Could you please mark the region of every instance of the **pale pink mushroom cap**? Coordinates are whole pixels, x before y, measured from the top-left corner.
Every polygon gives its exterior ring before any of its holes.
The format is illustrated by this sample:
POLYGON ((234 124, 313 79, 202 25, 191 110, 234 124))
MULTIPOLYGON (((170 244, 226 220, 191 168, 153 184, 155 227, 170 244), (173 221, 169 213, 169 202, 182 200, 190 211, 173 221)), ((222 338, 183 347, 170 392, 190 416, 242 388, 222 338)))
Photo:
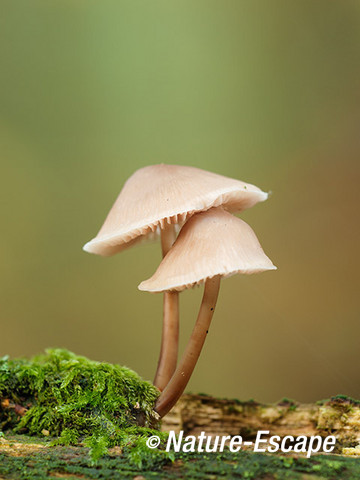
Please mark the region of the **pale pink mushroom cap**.
POLYGON ((268 194, 262 191, 256 186, 237 180, 189 166, 160 164, 145 167, 138 170, 128 179, 108 215, 97 236, 83 247, 85 251, 105 256, 112 255, 131 245, 142 237, 148 237, 167 224, 183 224, 187 218, 197 212, 206 210, 220 205, 232 212, 241 211, 267 199, 268 194))
POLYGON ((265 254, 255 234, 249 225, 242 220, 225 211, 220 207, 196 214, 189 219, 181 230, 177 239, 171 249, 163 259, 153 276, 149 279, 142 282, 138 288, 143 291, 160 292, 173 290, 180 291, 191 287, 217 275, 225 277, 238 273, 248 274, 277 269, 265 254))

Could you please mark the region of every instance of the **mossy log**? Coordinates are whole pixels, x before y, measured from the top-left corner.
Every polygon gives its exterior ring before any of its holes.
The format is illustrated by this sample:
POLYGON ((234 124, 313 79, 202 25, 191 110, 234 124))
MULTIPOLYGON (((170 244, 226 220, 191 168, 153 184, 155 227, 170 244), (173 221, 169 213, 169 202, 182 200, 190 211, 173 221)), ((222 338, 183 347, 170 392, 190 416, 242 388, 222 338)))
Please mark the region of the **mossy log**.
POLYGON ((261 404, 254 401, 242 402, 238 400, 220 399, 205 395, 184 395, 175 407, 162 421, 162 429, 166 431, 173 430, 177 432, 183 430, 186 435, 199 435, 203 430, 208 435, 241 435, 244 440, 254 440, 258 430, 268 430, 271 435, 278 435, 282 437, 289 435, 295 436, 302 435, 310 436, 317 435, 324 437, 334 435, 337 441, 337 451, 341 452, 344 447, 355 447, 360 444, 360 402, 344 396, 337 396, 325 401, 320 401, 314 404, 301 404, 291 400, 285 399, 275 404, 261 404))
POLYGON ((37 438, 21 435, 13 436, 6 434, 0 440, 0 479, 35 480, 48 480, 56 478, 74 479, 131 479, 135 480, 160 479, 185 479, 214 480, 218 479, 301 480, 321 480, 337 478, 344 480, 353 480, 360 477, 360 453, 356 446, 359 440, 360 414, 360 403, 342 396, 314 404, 300 404, 287 400, 271 405, 265 405, 252 401, 247 402, 219 399, 203 395, 184 395, 173 411, 163 419, 162 430, 184 430, 185 434, 199 435, 202 430, 208 435, 242 435, 244 439, 254 439, 257 430, 267 430, 276 435, 336 435, 338 447, 336 455, 313 455, 310 459, 300 455, 269 454, 255 453, 249 451, 213 453, 176 453, 173 462, 161 456, 145 456, 137 463, 131 456, 131 450, 117 447, 112 448, 94 464, 89 457, 89 449, 81 443, 77 446, 52 446, 47 438, 37 438))
POLYGON ((334 397, 330 400, 304 405, 285 399, 273 405, 263 405, 253 401, 246 402, 213 398, 205 395, 184 395, 172 412, 163 419, 162 426, 163 431, 183 430, 185 435, 241 435, 244 441, 253 441, 258 430, 268 430, 270 435, 336 436, 336 455, 314 455, 307 459, 304 454, 264 454, 242 449, 238 452, 196 453, 166 452, 164 446, 168 435, 157 430, 159 426, 153 408, 159 392, 150 384, 140 379, 135 373, 121 367, 92 361, 63 350, 53 350, 31 360, 10 360, 6 357, 0 359, 0 479, 37 480, 60 478, 73 479, 116 479, 130 478, 140 480, 153 478, 170 479, 182 478, 214 480, 218 478, 234 479, 291 480, 333 479, 352 480, 360 477, 359 445, 360 437, 360 402, 341 396, 334 397), (162 438, 160 448, 148 449, 146 441, 153 434, 162 438))

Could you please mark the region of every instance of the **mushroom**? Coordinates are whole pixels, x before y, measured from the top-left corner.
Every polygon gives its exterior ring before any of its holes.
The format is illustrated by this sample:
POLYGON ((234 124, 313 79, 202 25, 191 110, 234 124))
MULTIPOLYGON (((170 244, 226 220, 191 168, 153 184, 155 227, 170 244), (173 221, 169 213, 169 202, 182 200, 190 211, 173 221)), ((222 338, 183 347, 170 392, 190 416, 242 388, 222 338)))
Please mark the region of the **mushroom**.
MULTIPOLYGON (((167 254, 176 238, 175 224, 182 225, 193 214, 220 205, 232 212, 241 211, 267 199, 267 194, 254 185, 189 166, 159 164, 145 167, 138 170, 128 179, 110 211, 103 225, 95 238, 90 241, 83 247, 85 251, 104 256, 111 256, 133 245, 140 240, 153 238, 157 234, 161 235, 162 252, 163 258, 167 254)), ((164 389, 176 368, 178 349, 178 309, 178 291, 164 293, 163 318, 163 329, 160 355, 154 383, 160 390, 164 389)))
POLYGON ((162 417, 173 407, 183 392, 189 380, 201 352, 215 308, 219 290, 221 278, 230 276, 237 273, 251 274, 263 271, 277 269, 265 254, 253 230, 243 221, 227 212, 223 208, 219 207, 192 216, 182 228, 177 239, 171 249, 163 259, 153 276, 139 285, 140 290, 152 292, 180 291, 198 284, 205 283, 203 298, 197 320, 182 358, 173 376, 159 397, 155 406, 156 412, 162 417))

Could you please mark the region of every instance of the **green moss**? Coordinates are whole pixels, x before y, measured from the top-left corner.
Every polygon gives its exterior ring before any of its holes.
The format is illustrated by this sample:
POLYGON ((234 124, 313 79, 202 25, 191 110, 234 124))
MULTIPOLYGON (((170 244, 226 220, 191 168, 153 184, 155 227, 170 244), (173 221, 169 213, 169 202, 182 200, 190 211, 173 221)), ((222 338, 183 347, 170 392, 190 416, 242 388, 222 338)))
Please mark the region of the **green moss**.
POLYGON ((24 359, 10 360, 7 356, 0 360, 0 430, 4 431, 9 430, 30 435, 44 435, 55 437, 54 443, 66 445, 77 444, 80 440, 89 446, 92 459, 96 460, 107 451, 108 447, 115 445, 125 446, 131 445, 143 451, 143 439, 153 433, 150 427, 157 427, 157 422, 153 409, 154 404, 159 392, 153 385, 144 381, 134 372, 124 367, 92 361, 65 350, 53 349, 30 360, 24 359))
POLYGON ((316 404, 319 405, 327 405, 332 404, 338 406, 342 404, 343 405, 347 405, 360 406, 360 400, 355 399, 346 395, 339 394, 334 396, 329 399, 325 399, 317 401, 316 404))
POLYGON ((298 405, 296 401, 293 400, 286 397, 284 397, 276 404, 279 406, 283 406, 288 407, 289 411, 294 411, 296 410, 298 405))
POLYGON ((330 403, 337 404, 344 404, 360 406, 360 401, 346 395, 342 395, 341 394, 331 397, 330 402, 330 403))
POLYGON ((43 480, 53 478, 57 476, 68 479, 76 479, 80 478, 109 480, 132 479, 139 475, 147 479, 169 479, 174 480, 180 478, 215 480, 220 478, 229 479, 247 479, 290 480, 329 479, 340 478, 344 480, 353 480, 360 477, 360 464, 359 459, 320 455, 309 458, 295 458, 276 455, 257 454, 245 451, 234 453, 229 452, 206 454, 176 454, 175 463, 171 462, 157 452, 154 456, 146 455, 141 456, 141 463, 134 461, 135 450, 130 448, 124 448, 121 454, 112 454, 101 457, 95 467, 86 454, 86 449, 78 447, 55 447, 19 456, 12 456, 0 453, 0 476, 7 479, 26 480, 43 480))

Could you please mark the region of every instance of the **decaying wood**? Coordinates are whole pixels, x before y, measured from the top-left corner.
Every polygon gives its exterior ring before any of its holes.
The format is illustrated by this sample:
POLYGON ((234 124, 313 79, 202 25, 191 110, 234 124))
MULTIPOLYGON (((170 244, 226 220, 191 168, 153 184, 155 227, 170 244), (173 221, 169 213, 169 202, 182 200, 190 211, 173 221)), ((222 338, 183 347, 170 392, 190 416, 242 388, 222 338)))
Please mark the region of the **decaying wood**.
POLYGON ((244 440, 254 440, 257 430, 269 430, 271 435, 278 435, 282 437, 289 435, 295 436, 302 435, 310 436, 317 435, 324 437, 335 434, 338 447, 357 446, 360 442, 360 402, 344 397, 334 397, 330 400, 316 404, 301 404, 291 401, 285 400, 276 404, 261 404, 253 401, 243 402, 232 400, 219 399, 203 395, 184 395, 173 409, 162 421, 162 429, 166 431, 173 430, 177 432, 183 430, 186 435, 198 435, 203 431, 208 435, 241 435, 244 440))

